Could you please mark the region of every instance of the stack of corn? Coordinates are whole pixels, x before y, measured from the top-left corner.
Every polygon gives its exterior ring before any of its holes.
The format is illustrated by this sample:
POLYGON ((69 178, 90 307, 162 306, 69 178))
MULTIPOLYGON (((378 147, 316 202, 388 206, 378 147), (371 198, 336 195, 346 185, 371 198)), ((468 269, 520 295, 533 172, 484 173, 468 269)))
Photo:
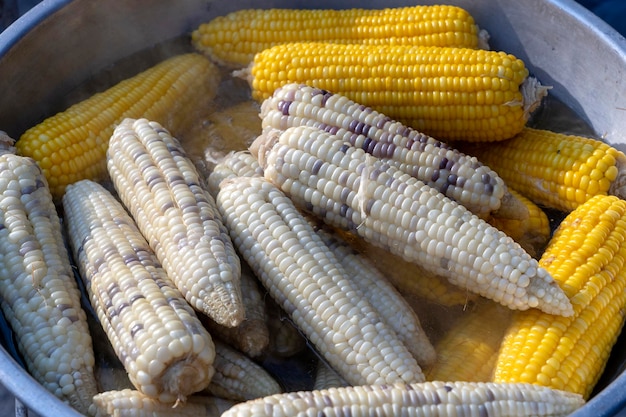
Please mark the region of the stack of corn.
MULTIPOLYGON (((72 404, 82 411, 100 415, 196 415, 230 410, 228 415, 247 415, 256 411, 329 413, 346 408, 399 413, 406 409, 471 415, 502 406, 502 414, 567 415, 588 399, 623 323, 626 204, 622 199, 624 154, 600 141, 533 129, 526 122, 548 91, 530 73, 522 61, 509 53, 488 50, 487 37, 465 10, 450 6, 418 6, 383 10, 242 10, 200 25, 191 37, 197 52, 174 57, 33 127, 17 141, 17 153, 35 159, 46 177, 30 187, 8 190, 7 202, 22 199, 49 184, 56 202, 62 202, 73 255, 96 313, 135 389, 115 388, 72 404), (252 98, 261 103, 260 135, 247 153, 234 154, 220 163, 206 181, 172 133, 188 128, 187 110, 213 99, 220 80, 219 65, 248 81, 252 98), (274 327, 254 289, 241 294, 241 256, 286 315, 343 381, 336 388, 287 393, 253 359, 236 360, 219 336, 257 360, 270 348, 254 349, 247 340, 259 333, 269 347, 274 327), (477 329, 475 335, 454 334, 432 347, 416 315, 374 265, 340 239, 348 235, 320 232, 300 210, 311 212, 335 227, 350 231, 358 246, 374 245, 407 262, 419 263, 430 283, 448 293, 441 276, 457 287, 453 298, 477 303, 458 325, 477 329), (481 363, 467 359, 480 372, 470 375, 443 371, 463 344, 486 353, 481 363), (507 306, 498 327, 478 341, 485 315, 496 314, 507 306), (551 237, 545 207, 564 212, 568 216, 551 237), (258 329, 244 330, 243 324, 256 308, 258 329), (366 277, 357 277, 359 268, 373 268, 366 277), (112 182, 115 194, 101 187, 112 182), (245 381, 263 381, 245 389, 245 381)), ((82 379, 50 389, 75 394, 93 384, 82 379)), ((25 267, 36 285, 43 276, 37 260, 25 267)), ((68 308, 69 320, 81 322, 81 315, 68 308)), ((20 240, 25 231, 7 237, 20 240)))

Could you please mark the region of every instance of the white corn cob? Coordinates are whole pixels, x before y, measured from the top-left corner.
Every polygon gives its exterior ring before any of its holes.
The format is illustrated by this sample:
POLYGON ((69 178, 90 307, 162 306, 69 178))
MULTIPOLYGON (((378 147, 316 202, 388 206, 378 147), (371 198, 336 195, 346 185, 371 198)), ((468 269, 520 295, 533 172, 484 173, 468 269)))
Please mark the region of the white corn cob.
POLYGON ((314 381, 313 390, 329 389, 335 387, 343 387, 349 385, 342 377, 323 360, 319 360, 315 372, 315 377, 314 381))
POLYGON ((358 385, 375 383, 410 382, 423 381, 423 374, 420 367, 397 336, 364 298, 358 297, 358 292, 335 257, 292 203, 281 191, 264 178, 254 177, 239 177, 222 181, 216 201, 233 240, 242 256, 246 260, 269 293, 290 316, 293 321, 331 365, 351 384, 358 385))
POLYGON ((341 140, 364 150, 369 154, 386 161, 440 191, 452 199, 464 205, 471 211, 481 217, 486 218, 495 212, 506 218, 527 218, 528 214, 524 207, 508 192, 503 180, 493 170, 479 162, 476 158, 462 153, 451 146, 419 132, 372 109, 354 102, 343 95, 331 93, 325 90, 300 84, 290 83, 276 89, 273 95, 262 103, 260 116, 265 130, 272 128, 282 130, 297 126, 312 126, 331 133, 341 140))
POLYGON ((213 341, 181 294, 168 277, 144 238, 122 205, 103 186, 88 180, 82 180, 67 187, 62 201, 73 254, 88 291, 92 305, 118 357, 123 364, 133 385, 145 395, 166 402, 184 401, 187 396, 203 389, 208 385, 214 372, 213 363, 215 356, 213 341))
POLYGON ((307 342, 306 338, 284 311, 271 297, 266 297, 266 305, 268 314, 267 321, 270 339, 267 350, 267 354, 273 357, 286 358, 299 354, 307 349, 307 342))
POLYGON ((221 341, 215 339, 216 355, 214 366, 216 369, 210 384, 206 387, 206 392, 217 397, 223 398, 235 401, 243 401, 275 394, 280 393, 283 391, 279 383, 262 367, 250 359, 250 358, 221 341))
POLYGON ((82 413, 87 413, 97 389, 94 373, 95 360, 92 342, 85 313, 81 306, 79 290, 71 267, 69 254, 64 243, 60 221, 46 180, 41 170, 34 160, 11 153, 12 139, 2 133, 2 154, 0 158, 0 306, 15 336, 17 347, 23 358, 29 373, 47 390, 82 413))
POLYGON ((204 187, 202 179, 177 140, 159 124, 145 119, 125 119, 115 130, 110 140, 107 156, 108 170, 118 193, 170 277, 193 307, 203 312, 219 323, 231 327, 240 323, 244 317, 244 309, 239 285, 241 264, 215 205, 214 199, 204 187))
POLYGON ((247 151, 235 151, 229 153, 216 164, 208 178, 207 183, 210 191, 213 196, 217 195, 219 191, 219 186, 222 181, 226 179, 240 177, 263 177, 263 171, 259 164, 257 158, 247 151))
POLYGON ((418 316, 402 296, 373 264, 370 260, 350 247, 341 237, 322 227, 316 227, 317 233, 324 242, 336 256, 345 270, 363 295, 378 312, 386 322, 395 332, 423 368, 433 365, 436 355, 435 350, 421 326, 418 316))
POLYGON ((196 395, 192 396, 183 404, 174 405, 160 402, 143 394, 138 391, 130 389, 103 391, 96 395, 93 400, 96 407, 96 417, 211 417, 218 416, 228 409, 235 405, 234 401, 215 397, 196 395))
POLYGON ((218 324, 206 316, 200 317, 203 323, 212 335, 220 339, 247 355, 253 358, 259 357, 268 348, 270 337, 267 322, 267 312, 263 294, 262 294, 258 280, 245 262, 243 262, 240 284, 245 310, 245 318, 240 324, 234 327, 227 327, 218 324))
POLYGON ((258 159, 266 178, 282 189, 298 206, 317 215, 330 225, 352 231, 371 243, 375 244, 422 266, 433 273, 447 277, 454 284, 500 303, 512 309, 524 310, 534 306, 548 313, 567 316, 574 313, 570 301, 551 276, 512 239, 435 189, 359 149, 335 140, 329 133, 315 128, 300 126, 281 131, 271 131, 257 139, 258 159))
POLYGON ((373 385, 367 386, 341 387, 315 391, 305 391, 285 393, 237 404, 222 414, 222 417, 255 416, 289 417, 310 416, 349 416, 353 417, 378 416, 463 417, 486 416, 492 417, 507 416, 525 417, 566 416, 583 405, 584 401, 580 395, 529 384, 483 383, 461 382, 441 382, 437 381, 414 384, 396 384, 380 386, 373 385))

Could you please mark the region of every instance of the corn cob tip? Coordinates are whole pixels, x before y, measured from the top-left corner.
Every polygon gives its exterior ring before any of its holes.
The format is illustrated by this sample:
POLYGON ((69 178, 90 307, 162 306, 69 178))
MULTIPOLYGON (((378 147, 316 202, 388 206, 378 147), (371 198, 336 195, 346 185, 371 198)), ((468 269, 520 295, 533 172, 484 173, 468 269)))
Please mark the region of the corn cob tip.
POLYGON ((615 166, 617 170, 616 178, 612 181, 610 186, 608 190, 608 194, 624 199, 626 199, 626 154, 618 150, 615 166))
POLYGON ((507 190, 506 190, 502 198, 500 207, 491 214, 495 217, 510 220, 525 221, 530 217, 529 211, 525 204, 518 198, 507 190))
POLYGON ((10 153, 15 154, 16 152, 16 148, 14 147, 15 143, 15 140, 9 136, 6 132, 2 131, 0 131, 0 154, 6 153, 10 153))
POLYGON ((527 77, 522 84, 520 88, 521 94, 522 92, 524 113, 526 119, 540 105, 542 100, 548 93, 552 86, 545 86, 540 83, 539 80, 534 77, 527 77))
POLYGON ((536 275, 527 288, 528 297, 529 299, 528 304, 531 308, 536 307, 546 313, 566 317, 570 317, 574 315, 574 308, 569 298, 559 285, 544 268, 538 267, 536 271, 536 275))

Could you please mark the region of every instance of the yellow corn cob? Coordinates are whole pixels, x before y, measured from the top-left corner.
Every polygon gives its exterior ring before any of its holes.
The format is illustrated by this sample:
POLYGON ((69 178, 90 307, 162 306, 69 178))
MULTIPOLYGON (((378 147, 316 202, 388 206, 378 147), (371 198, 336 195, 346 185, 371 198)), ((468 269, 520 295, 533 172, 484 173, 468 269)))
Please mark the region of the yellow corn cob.
POLYGON ((205 316, 200 317, 204 324, 211 334, 219 338, 237 349, 243 353, 253 358, 259 357, 267 348, 269 344, 269 329, 267 323, 267 315, 264 297, 259 287, 259 282, 245 262, 241 264, 242 270, 240 284, 242 295, 242 299, 245 309, 245 318, 240 324, 234 327, 228 327, 217 324, 212 320, 205 316))
POLYGON ((348 386, 349 384, 323 360, 319 360, 316 367, 315 372, 315 377, 314 381, 313 390, 330 389, 328 388, 348 386))
POLYGON ((522 202, 527 208, 528 218, 523 220, 500 217, 493 217, 488 220, 490 224, 503 231, 521 245, 531 256, 536 257, 541 254, 548 242, 551 236, 550 222, 546 213, 543 209, 520 193, 510 188, 509 192, 514 196, 516 200, 522 202))
POLYGON ((488 33, 479 29, 471 15, 463 8, 447 5, 423 6, 376 9, 346 9, 342 10, 322 9, 311 10, 291 9, 243 9, 214 19, 202 24, 192 32, 192 45, 222 65, 232 67, 241 67, 249 64, 256 53, 278 44, 297 41, 309 41, 345 43, 447 46, 488 49, 488 33))
POLYGON ((144 394, 164 402, 184 401, 188 395, 203 389, 208 385, 214 372, 213 364, 215 353, 213 341, 179 291, 173 285, 131 218, 120 203, 100 185, 89 180, 82 180, 68 186, 63 199, 63 206, 73 254, 97 315, 133 385, 144 394))
POLYGON ((158 123, 144 119, 126 119, 117 126, 111 139, 108 151, 108 169, 115 188, 168 274, 192 306, 222 325, 234 327, 244 319, 244 309, 240 287, 240 262, 212 197, 206 189, 197 171, 178 141, 158 123))
POLYGON ((267 99, 278 88, 289 83, 305 84, 339 94, 440 140, 495 141, 509 138, 520 132, 532 111, 548 91, 529 75, 523 61, 503 52, 455 48, 372 45, 347 45, 320 43, 290 43, 275 46, 258 53, 250 66, 233 74, 247 80, 251 86, 253 98, 259 101, 267 99))
POLYGON ((199 54, 183 54, 166 60, 147 70, 115 85, 104 91, 76 104, 29 129, 19 138, 16 144, 18 154, 33 157, 40 165, 49 183, 53 195, 57 200, 62 196, 65 186, 81 179, 103 180, 107 176, 105 155, 109 139, 116 125, 126 117, 144 117, 159 122, 176 133, 181 126, 180 120, 186 118, 186 112, 180 110, 190 102, 197 106, 201 106, 213 97, 219 81, 219 71, 211 62, 199 54))
POLYGON ((479 162, 476 158, 462 153, 445 143, 423 134, 372 109, 358 104, 342 95, 301 84, 290 83, 276 89, 270 97, 262 102, 260 115, 264 131, 270 128, 282 130, 292 126, 306 125, 319 128, 337 136, 337 140, 341 140, 363 149, 368 153, 384 160, 435 188, 481 217, 487 218, 494 212, 500 212, 499 217, 524 220, 528 215, 522 203, 513 198, 502 180, 493 170, 479 162))
POLYGON ((571 211, 595 195, 615 195, 621 198, 626 197, 626 189, 624 185, 626 181, 626 155, 620 151, 600 140, 527 127, 512 139, 500 143, 474 147, 469 151, 500 174, 507 184, 536 203, 548 207, 567 212, 571 211))
POLYGON ((94 369, 95 360, 92 342, 89 332, 86 315, 80 304, 80 293, 71 268, 69 255, 63 241, 61 225, 45 178, 39 166, 31 159, 11 154, 10 150, 0 156, 0 306, 15 336, 18 349, 23 357, 28 371, 43 387, 80 412, 86 413, 97 390, 94 369))
POLYGON ((349 244, 338 235, 333 233, 328 228, 315 226, 318 234, 323 241, 334 253, 347 273, 364 296, 404 343, 415 358, 420 366, 425 367, 432 365, 436 356, 434 348, 423 330, 418 317, 403 297, 373 264, 369 259, 351 248, 349 244))
POLYGON ((626 201, 613 196, 596 196, 581 205, 567 216, 559 226, 540 260, 540 265, 549 270, 571 299, 575 314, 567 318, 529 312, 514 315, 512 323, 506 334, 495 369, 495 380, 528 382, 579 393, 588 398, 605 365, 611 349, 624 323, 624 310, 626 306, 626 201))
POLYGON ((510 310, 490 301, 477 302, 472 308, 463 312, 463 316, 456 322, 436 344, 437 362, 426 372, 427 380, 489 382, 492 377, 493 367, 495 363, 499 348, 510 320, 510 310))
POLYGON ((332 226, 349 230, 372 243, 421 266, 433 273, 446 277, 451 283, 491 299, 513 309, 538 308, 549 313, 567 316, 572 314, 572 306, 563 292, 547 272, 516 243, 502 232, 474 215, 465 208, 422 182, 367 154, 362 150, 334 140, 327 132, 301 125, 273 135, 262 135, 257 139, 261 144, 255 148, 265 151, 257 156, 267 178, 289 195, 296 205, 317 215, 332 226))
POLYGON ((351 384, 361 384, 423 381, 423 375, 420 367, 394 332, 383 320, 366 299, 358 296, 358 291, 329 248, 322 241, 289 198, 263 177, 239 177, 222 182, 216 200, 234 243, 266 289, 334 369, 351 384))
POLYGON ((225 412, 222 417, 250 416, 339 415, 349 414, 354 417, 361 417, 377 415, 406 415, 430 417, 445 416, 467 417, 480 415, 523 416, 535 417, 548 416, 566 416, 583 405, 584 401, 579 395, 528 384, 522 384, 455 382, 445 382, 435 381, 407 385, 401 384, 343 387, 314 391, 304 391, 285 393, 237 404, 225 412))
POLYGON ((130 389, 103 391, 93 398, 97 410, 96 417, 211 417, 218 416, 234 405, 234 401, 209 396, 193 395, 183 404, 179 404, 174 407, 170 404, 163 403, 147 396, 138 391, 130 389))
POLYGON ((214 396, 235 401, 243 401, 275 394, 282 392, 282 388, 278 383, 266 370, 242 353, 232 348, 223 342, 215 339, 216 355, 214 366, 215 368, 215 373, 205 391, 214 396))

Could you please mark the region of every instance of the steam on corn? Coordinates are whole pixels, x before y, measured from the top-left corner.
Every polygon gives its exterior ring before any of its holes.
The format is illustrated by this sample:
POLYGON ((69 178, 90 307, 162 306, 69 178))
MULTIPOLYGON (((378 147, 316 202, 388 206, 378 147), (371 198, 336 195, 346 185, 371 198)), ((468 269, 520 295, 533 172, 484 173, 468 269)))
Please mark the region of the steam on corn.
POLYGON ((47 390, 82 413, 86 414, 97 391, 94 369, 95 361, 93 347, 85 313, 81 306, 80 294, 70 263, 70 259, 64 243, 60 221, 44 176, 39 166, 32 159, 12 154, 13 149, 4 146, 13 142, 6 135, 2 135, 3 147, 0 157, 0 245, 0 306, 17 340, 17 346, 31 375, 47 390))
POLYGON ((523 129, 531 112, 537 107, 548 90, 529 74, 524 62, 512 55, 501 52, 458 48, 312 43, 296 42, 275 46, 258 53, 250 66, 233 74, 249 81, 254 99, 261 101, 267 99, 278 88, 289 83, 305 84, 339 94, 440 140, 497 141, 512 137, 523 129))
POLYGON ((117 126, 111 139, 108 151, 108 169, 115 188, 168 274, 192 306, 222 325, 233 327, 241 323, 245 315, 240 286, 241 264, 213 199, 206 188, 196 169, 177 140, 157 122, 141 119, 126 119, 117 126))
POLYGON ((171 404, 185 400, 189 395, 206 388, 214 372, 215 349, 211 337, 201 324, 196 315, 161 267, 156 257, 124 208, 108 191, 98 184, 89 180, 82 180, 68 186, 63 199, 63 204, 72 250, 92 304, 105 331, 134 386, 146 396, 171 404))
POLYGON ((604 368, 611 349, 624 323, 624 310, 626 306, 626 201, 613 196, 595 196, 570 213, 559 226, 540 260, 540 265, 548 270, 559 283, 571 300, 575 315, 566 318, 549 315, 534 311, 516 313, 506 335, 496 364, 494 380, 499 381, 527 382, 578 393, 587 399, 604 368))
POLYGON ((345 9, 341 10, 321 9, 310 10, 294 9, 243 9, 213 19, 200 25, 192 34, 192 43, 196 50, 206 54, 220 64, 232 67, 241 67, 250 63, 256 53, 278 44, 296 41, 313 41, 338 43, 393 44, 448 46, 488 49, 488 33, 479 29, 471 15, 464 9, 449 5, 419 6, 378 9, 345 9))
POLYGON ((258 157, 266 178, 278 186, 300 207, 319 216, 330 225, 352 231, 366 240, 421 266, 436 274, 447 277, 451 283, 491 299, 513 309, 539 308, 548 313, 568 316, 574 313, 569 300, 549 274, 512 239, 429 186, 356 148, 333 139, 328 133, 310 127, 300 126, 275 134, 262 135, 257 140, 262 143, 254 148, 261 150, 258 157))
POLYGON ((106 162, 106 152, 109 139, 116 125, 127 117, 139 118, 143 117, 157 121, 175 132, 182 128, 189 113, 187 106, 192 102, 194 106, 201 107, 214 97, 220 77, 218 68, 202 55, 193 53, 175 56, 80 102, 32 127, 23 134, 16 143, 17 153, 34 158, 42 168, 54 197, 58 200, 62 197, 65 186, 81 179, 103 180, 107 177, 106 162))
POLYGON ((621 198, 626 197, 626 155, 615 148, 600 140, 527 127, 512 139, 499 143, 472 148, 470 152, 501 175, 508 185, 538 204, 566 212, 571 211, 595 195, 615 195, 621 198))

